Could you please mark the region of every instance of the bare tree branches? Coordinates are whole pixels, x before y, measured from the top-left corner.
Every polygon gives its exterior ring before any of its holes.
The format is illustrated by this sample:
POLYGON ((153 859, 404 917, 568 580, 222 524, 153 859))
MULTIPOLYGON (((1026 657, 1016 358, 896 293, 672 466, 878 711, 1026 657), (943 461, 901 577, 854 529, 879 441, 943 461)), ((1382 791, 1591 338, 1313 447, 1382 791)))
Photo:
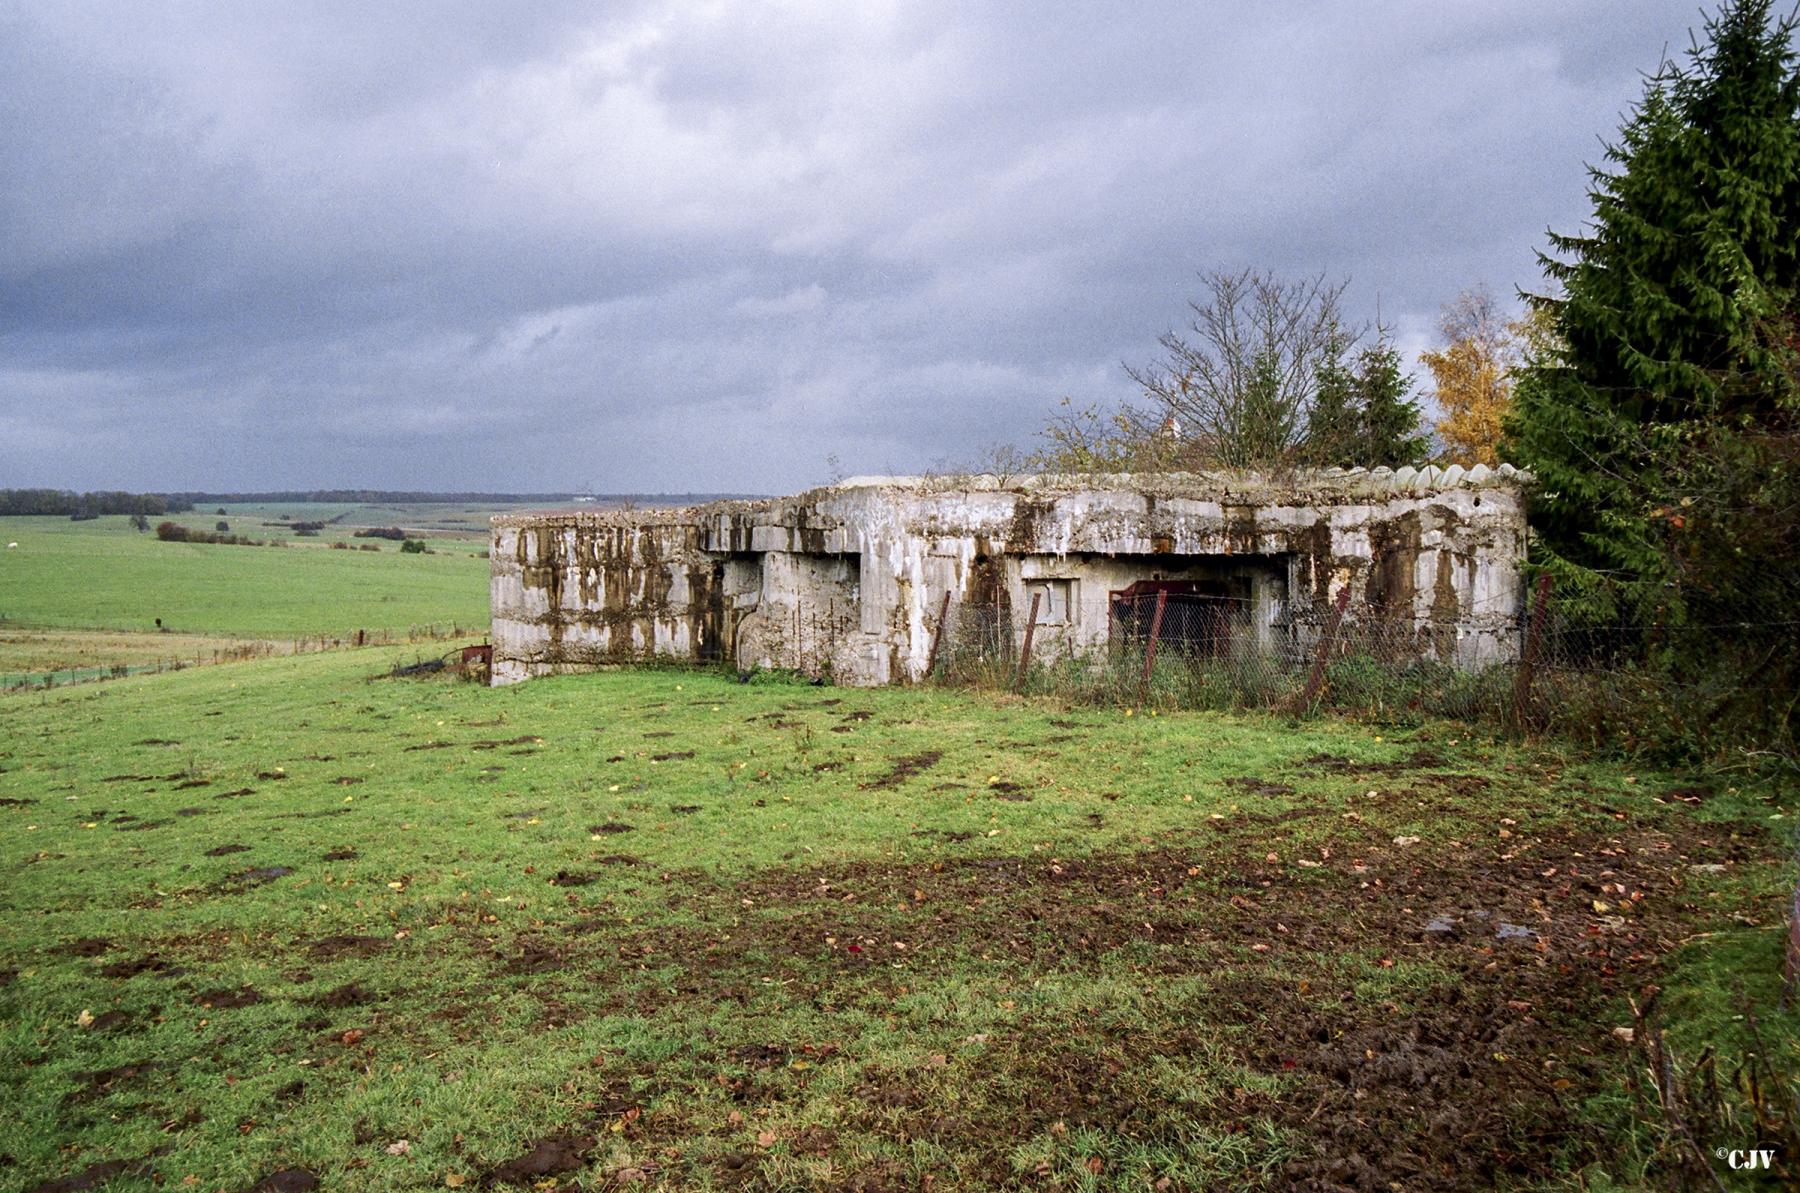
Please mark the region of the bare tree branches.
POLYGON ((1210 462, 1236 468, 1269 467, 1288 462, 1304 439, 1308 413, 1318 392, 1321 373, 1343 359, 1362 334, 1345 326, 1340 304, 1347 282, 1328 282, 1324 275, 1290 283, 1258 270, 1235 273, 1209 271, 1201 274, 1203 297, 1190 303, 1193 317, 1186 332, 1171 331, 1159 339, 1165 359, 1143 367, 1126 366, 1127 374, 1143 389, 1150 408, 1133 412, 1145 432, 1173 428, 1210 462))

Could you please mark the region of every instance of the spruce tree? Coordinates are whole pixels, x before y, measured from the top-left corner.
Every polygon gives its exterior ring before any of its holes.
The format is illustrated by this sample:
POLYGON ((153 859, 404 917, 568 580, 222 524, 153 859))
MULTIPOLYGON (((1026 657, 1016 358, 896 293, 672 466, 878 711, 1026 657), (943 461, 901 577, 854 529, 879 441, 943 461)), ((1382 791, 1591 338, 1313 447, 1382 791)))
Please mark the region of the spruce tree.
POLYGON ((1357 464, 1362 453, 1362 414, 1356 403, 1355 379, 1343 359, 1345 347, 1340 340, 1334 342, 1317 369, 1316 391, 1308 413, 1303 455, 1306 463, 1315 467, 1350 467, 1357 464))
POLYGON ((1421 464, 1429 454, 1429 442, 1420 432, 1423 411, 1411 395, 1413 379, 1401 369, 1401 357, 1391 342, 1383 338, 1360 354, 1354 379, 1354 401, 1362 422, 1361 462, 1371 466, 1396 467, 1421 464))
POLYGON ((1689 51, 1687 65, 1664 64, 1606 154, 1606 166, 1591 169, 1593 216, 1585 234, 1551 236, 1555 257, 1540 257, 1563 297, 1533 300, 1550 316, 1559 350, 1522 371, 1508 422, 1507 458, 1535 472, 1533 561, 1556 576, 1562 607, 1601 617, 1677 625, 1707 603, 1715 616, 1742 599, 1738 581, 1715 573, 1733 561, 1744 582, 1763 585, 1773 560, 1748 559, 1730 536, 1743 527, 1744 505, 1770 499, 1756 446, 1791 424, 1795 412, 1794 319, 1800 232, 1800 87, 1794 69, 1791 20, 1771 21, 1771 0, 1732 0, 1706 24, 1706 40, 1689 51), (1697 552, 1698 534, 1714 536, 1697 552))

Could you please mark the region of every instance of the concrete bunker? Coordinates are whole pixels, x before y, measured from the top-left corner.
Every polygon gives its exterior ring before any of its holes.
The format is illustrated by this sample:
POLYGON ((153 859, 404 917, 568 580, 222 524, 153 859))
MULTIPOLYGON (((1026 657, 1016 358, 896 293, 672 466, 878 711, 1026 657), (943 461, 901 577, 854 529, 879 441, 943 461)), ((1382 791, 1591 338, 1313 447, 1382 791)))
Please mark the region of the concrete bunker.
POLYGON ((1034 652, 1080 654, 1106 648, 1115 635, 1140 632, 1150 608, 1164 606, 1162 639, 1171 649, 1202 654, 1249 647, 1274 652, 1303 651, 1315 640, 1338 593, 1350 590, 1352 620, 1383 625, 1404 651, 1466 668, 1505 659, 1514 652, 1522 595, 1518 566, 1525 544, 1521 475, 1507 468, 1327 471, 1279 479, 1240 474, 857 479, 792 497, 647 511, 585 511, 495 518, 491 545, 495 683, 661 656, 751 668, 778 666, 864 686, 922 678, 939 631, 982 640, 1000 654, 1017 647, 1036 597, 1034 652))

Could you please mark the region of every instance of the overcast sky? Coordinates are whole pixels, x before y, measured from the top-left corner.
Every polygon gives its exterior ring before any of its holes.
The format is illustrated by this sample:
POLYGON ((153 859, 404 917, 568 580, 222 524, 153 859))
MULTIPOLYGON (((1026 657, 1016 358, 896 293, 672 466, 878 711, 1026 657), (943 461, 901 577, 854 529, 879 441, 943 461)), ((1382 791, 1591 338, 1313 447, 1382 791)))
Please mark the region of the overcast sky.
POLYGON ((424 4, 0 0, 0 486, 250 489, 327 486, 440 489, 775 492, 860 473, 969 462, 991 441, 1027 442, 1063 396, 1111 404, 1131 393, 1120 362, 1154 360, 1156 336, 1182 319, 1198 270, 1215 266, 1349 277, 1352 311, 1389 322, 1409 353, 1430 344, 1439 307, 1468 283, 1533 287, 1545 227, 1575 231, 1588 214, 1584 175, 1666 49, 1682 50, 1700 14, 1693 0, 1205 0, 1136 4, 726 0, 677 4, 440 1, 424 4))

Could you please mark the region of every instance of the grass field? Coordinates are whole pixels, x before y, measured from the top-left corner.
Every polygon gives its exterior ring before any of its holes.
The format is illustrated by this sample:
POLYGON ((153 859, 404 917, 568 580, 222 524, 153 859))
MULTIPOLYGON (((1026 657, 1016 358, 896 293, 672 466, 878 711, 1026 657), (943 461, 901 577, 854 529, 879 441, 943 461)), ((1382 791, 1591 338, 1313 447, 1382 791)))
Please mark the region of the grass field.
MULTIPOLYGON (((361 629, 380 635, 456 626, 480 633, 488 622, 487 561, 475 553, 486 546, 486 536, 433 540, 433 554, 402 554, 394 542, 381 542, 379 551, 331 550, 328 539, 300 539, 233 520, 233 532, 291 541, 288 549, 168 542, 136 530, 121 515, 82 522, 50 517, 0 518, 0 541, 19 545, 0 549, 0 685, 25 677, 60 676, 117 665, 140 666, 171 660, 197 662, 250 641, 288 650, 297 638, 350 635, 361 629)), ((177 516, 185 525, 211 530, 217 514, 177 516)), ((301 516, 315 520, 340 507, 298 506, 301 516)))
POLYGON ((1791 1065, 1800 1022, 1775 1010, 1794 793, 1634 770, 1435 725, 1413 730, 1203 714, 1149 716, 931 689, 839 690, 658 669, 547 679, 510 689, 375 677, 411 651, 368 650, 243 663, 0 698, 0 1101, 8 1108, 0 1186, 30 1190, 67 1177, 112 1177, 109 1188, 293 1189, 449 1188, 1060 1189, 1632 1187, 1671 1181, 1672 1144, 1646 1107, 1628 1000, 1658 984, 1678 1062, 1691 1063, 1703 1045, 1791 1065))

